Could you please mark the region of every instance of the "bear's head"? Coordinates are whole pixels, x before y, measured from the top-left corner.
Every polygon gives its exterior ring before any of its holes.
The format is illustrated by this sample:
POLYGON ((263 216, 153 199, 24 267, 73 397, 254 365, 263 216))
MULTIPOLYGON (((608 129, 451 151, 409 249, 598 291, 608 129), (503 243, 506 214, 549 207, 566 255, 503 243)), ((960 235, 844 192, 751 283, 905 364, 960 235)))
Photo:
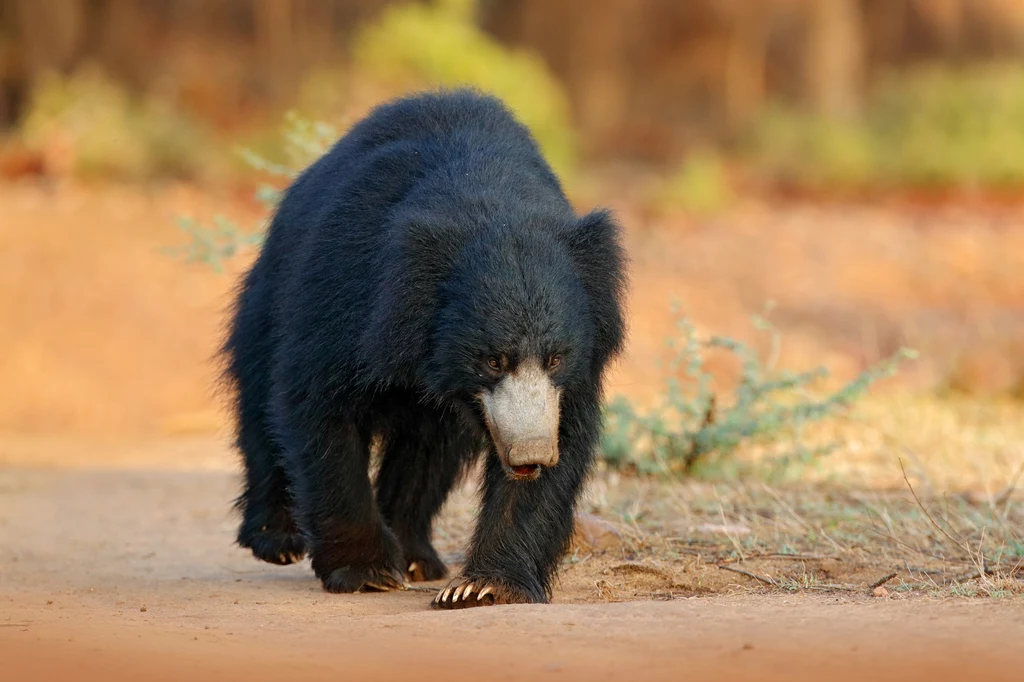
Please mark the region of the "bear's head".
POLYGON ((622 265, 615 226, 604 213, 578 220, 559 229, 537 230, 492 229, 482 233, 462 251, 448 280, 440 288, 440 305, 427 359, 429 392, 462 400, 482 422, 509 477, 521 480, 535 480, 543 469, 558 464, 560 411, 564 393, 597 383, 607 358, 621 345, 622 325, 618 302, 622 284, 622 265), (602 247, 613 249, 614 256, 601 273, 602 247))

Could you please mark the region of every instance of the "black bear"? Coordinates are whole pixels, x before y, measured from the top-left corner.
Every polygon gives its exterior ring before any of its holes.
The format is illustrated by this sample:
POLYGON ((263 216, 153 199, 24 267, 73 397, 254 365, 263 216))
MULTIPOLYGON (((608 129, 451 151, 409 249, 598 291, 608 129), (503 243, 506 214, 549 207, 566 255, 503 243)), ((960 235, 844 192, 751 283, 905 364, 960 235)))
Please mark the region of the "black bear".
POLYGON ((599 438, 602 372, 623 343, 624 256, 616 223, 605 210, 578 218, 527 129, 497 99, 467 89, 419 94, 378 106, 292 183, 278 207, 259 256, 240 287, 225 351, 228 377, 236 393, 237 445, 244 456, 246 483, 237 505, 243 516, 237 541, 261 560, 287 565, 309 553, 313 570, 329 592, 403 589, 409 580, 440 580, 448 571, 431 544, 432 521, 461 473, 483 455, 482 506, 462 574, 439 592, 433 603, 442 608, 548 601, 554 573, 573 532, 573 513, 599 438), (371 482, 369 461, 373 447, 383 454, 376 480, 371 482))

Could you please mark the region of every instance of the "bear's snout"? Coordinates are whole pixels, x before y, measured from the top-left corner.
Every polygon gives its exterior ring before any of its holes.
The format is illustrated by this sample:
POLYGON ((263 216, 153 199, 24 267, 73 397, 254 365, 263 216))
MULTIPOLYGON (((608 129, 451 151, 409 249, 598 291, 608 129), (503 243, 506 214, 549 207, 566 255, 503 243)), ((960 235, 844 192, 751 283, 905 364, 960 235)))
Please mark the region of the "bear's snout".
POLYGON ((492 391, 485 392, 479 396, 490 435, 502 464, 517 478, 536 478, 542 467, 553 467, 558 463, 559 392, 538 363, 526 363, 501 380, 492 391))
POLYGON ((546 467, 554 466, 558 461, 557 443, 548 438, 540 437, 512 443, 508 449, 507 464, 514 469, 518 467, 530 466, 532 465, 546 467))

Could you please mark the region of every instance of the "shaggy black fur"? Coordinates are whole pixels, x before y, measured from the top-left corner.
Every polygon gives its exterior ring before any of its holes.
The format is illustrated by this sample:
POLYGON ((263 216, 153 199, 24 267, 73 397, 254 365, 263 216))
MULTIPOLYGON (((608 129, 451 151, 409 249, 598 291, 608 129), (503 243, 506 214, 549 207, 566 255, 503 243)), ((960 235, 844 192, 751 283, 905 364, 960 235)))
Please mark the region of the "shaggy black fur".
POLYGON ((288 564, 309 552, 313 569, 329 592, 401 585, 411 561, 419 565, 417 578, 438 579, 447 571, 430 542, 432 521, 459 475, 483 451, 486 457, 482 507, 462 575, 494 584, 514 601, 543 602, 549 598, 552 576, 572 534, 574 506, 591 462, 599 432, 602 371, 623 340, 624 259, 615 222, 605 211, 577 217, 527 130, 496 100, 467 90, 416 95, 377 108, 295 181, 280 204, 260 256, 242 283, 227 345, 228 375, 237 392, 237 444, 244 455, 247 485, 237 504, 244 516, 237 540, 262 560, 288 564), (550 376, 562 390, 558 464, 533 481, 511 481, 497 460, 475 396, 496 381, 483 364, 491 354, 506 354, 512 365, 558 352, 563 360, 550 376), (375 491, 368 472, 371 443, 379 438, 384 453, 375 491))

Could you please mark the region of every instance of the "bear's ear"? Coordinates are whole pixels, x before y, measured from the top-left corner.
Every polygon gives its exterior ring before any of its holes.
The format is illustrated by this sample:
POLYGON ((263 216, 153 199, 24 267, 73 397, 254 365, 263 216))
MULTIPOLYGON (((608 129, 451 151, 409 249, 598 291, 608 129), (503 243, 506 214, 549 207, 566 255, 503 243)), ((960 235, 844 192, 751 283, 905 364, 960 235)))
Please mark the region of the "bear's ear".
POLYGON ((594 369, 600 371, 609 359, 620 352, 624 342, 625 328, 623 316, 623 303, 627 282, 626 273, 627 259, 621 243, 621 229, 609 210, 597 210, 577 220, 573 226, 564 233, 564 241, 587 292, 595 325, 595 338, 594 369))

